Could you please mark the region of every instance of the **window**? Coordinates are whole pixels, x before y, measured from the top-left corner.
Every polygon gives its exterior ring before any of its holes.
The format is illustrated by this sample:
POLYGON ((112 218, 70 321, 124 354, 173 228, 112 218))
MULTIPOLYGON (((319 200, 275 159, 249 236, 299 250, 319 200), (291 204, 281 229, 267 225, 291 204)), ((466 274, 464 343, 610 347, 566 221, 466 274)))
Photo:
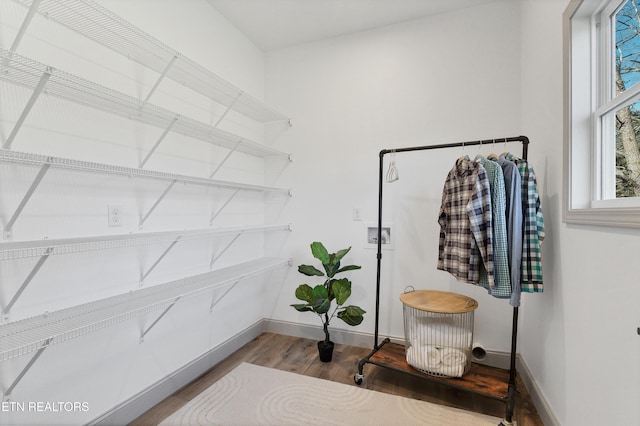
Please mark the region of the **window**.
POLYGON ((565 64, 565 196, 564 221, 577 223, 640 227, 640 4, 640 0, 572 0, 564 14, 565 64))

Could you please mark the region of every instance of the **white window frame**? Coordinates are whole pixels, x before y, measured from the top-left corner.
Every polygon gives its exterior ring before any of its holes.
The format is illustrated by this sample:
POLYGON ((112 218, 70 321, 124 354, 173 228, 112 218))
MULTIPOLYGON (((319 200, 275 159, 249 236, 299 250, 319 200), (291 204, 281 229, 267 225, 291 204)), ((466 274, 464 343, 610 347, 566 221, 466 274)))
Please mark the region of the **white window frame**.
MULTIPOLYGON (((572 0, 565 11, 563 18, 565 110, 564 125, 564 187, 563 220, 568 223, 630 227, 640 227, 640 198, 610 199, 611 187, 615 188, 615 182, 611 182, 611 172, 601 165, 608 164, 612 167, 615 163, 611 156, 616 154, 603 149, 602 136, 607 124, 599 117, 613 112, 637 100, 640 93, 640 84, 617 96, 615 101, 609 101, 615 92, 613 87, 597 83, 597 78, 603 78, 607 81, 612 81, 612 67, 606 61, 598 60, 598 45, 611 46, 612 31, 607 22, 600 22, 600 17, 613 13, 624 0, 572 0)), ((603 57, 609 57, 605 51, 603 57)))

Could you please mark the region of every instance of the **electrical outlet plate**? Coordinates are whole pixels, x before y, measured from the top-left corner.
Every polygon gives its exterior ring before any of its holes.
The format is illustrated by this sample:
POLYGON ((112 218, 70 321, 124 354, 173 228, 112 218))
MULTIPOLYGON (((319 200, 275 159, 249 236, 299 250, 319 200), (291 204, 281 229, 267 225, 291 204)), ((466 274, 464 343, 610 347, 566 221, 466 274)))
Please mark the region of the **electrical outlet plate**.
POLYGON ((122 206, 117 204, 108 205, 108 227, 118 227, 122 226, 122 206))

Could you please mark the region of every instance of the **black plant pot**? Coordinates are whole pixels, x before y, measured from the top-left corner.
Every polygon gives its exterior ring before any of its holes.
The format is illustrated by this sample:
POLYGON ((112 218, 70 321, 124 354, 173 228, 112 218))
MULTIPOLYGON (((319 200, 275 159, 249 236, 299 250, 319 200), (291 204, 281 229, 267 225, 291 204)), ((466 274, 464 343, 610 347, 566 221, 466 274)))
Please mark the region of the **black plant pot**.
POLYGON ((332 355, 334 347, 334 342, 330 341, 326 345, 324 340, 317 343, 320 361, 325 362, 331 362, 332 358, 332 355))

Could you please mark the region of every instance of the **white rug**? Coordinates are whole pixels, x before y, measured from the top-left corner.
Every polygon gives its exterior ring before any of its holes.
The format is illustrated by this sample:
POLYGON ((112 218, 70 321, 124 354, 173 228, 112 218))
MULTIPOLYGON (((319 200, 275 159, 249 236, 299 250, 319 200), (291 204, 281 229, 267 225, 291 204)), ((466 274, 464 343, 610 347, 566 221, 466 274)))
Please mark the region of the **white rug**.
POLYGON ((409 425, 496 426, 501 422, 498 418, 369 390, 353 385, 348 385, 269 368, 243 363, 162 422, 161 426, 184 425, 358 425, 409 425))

